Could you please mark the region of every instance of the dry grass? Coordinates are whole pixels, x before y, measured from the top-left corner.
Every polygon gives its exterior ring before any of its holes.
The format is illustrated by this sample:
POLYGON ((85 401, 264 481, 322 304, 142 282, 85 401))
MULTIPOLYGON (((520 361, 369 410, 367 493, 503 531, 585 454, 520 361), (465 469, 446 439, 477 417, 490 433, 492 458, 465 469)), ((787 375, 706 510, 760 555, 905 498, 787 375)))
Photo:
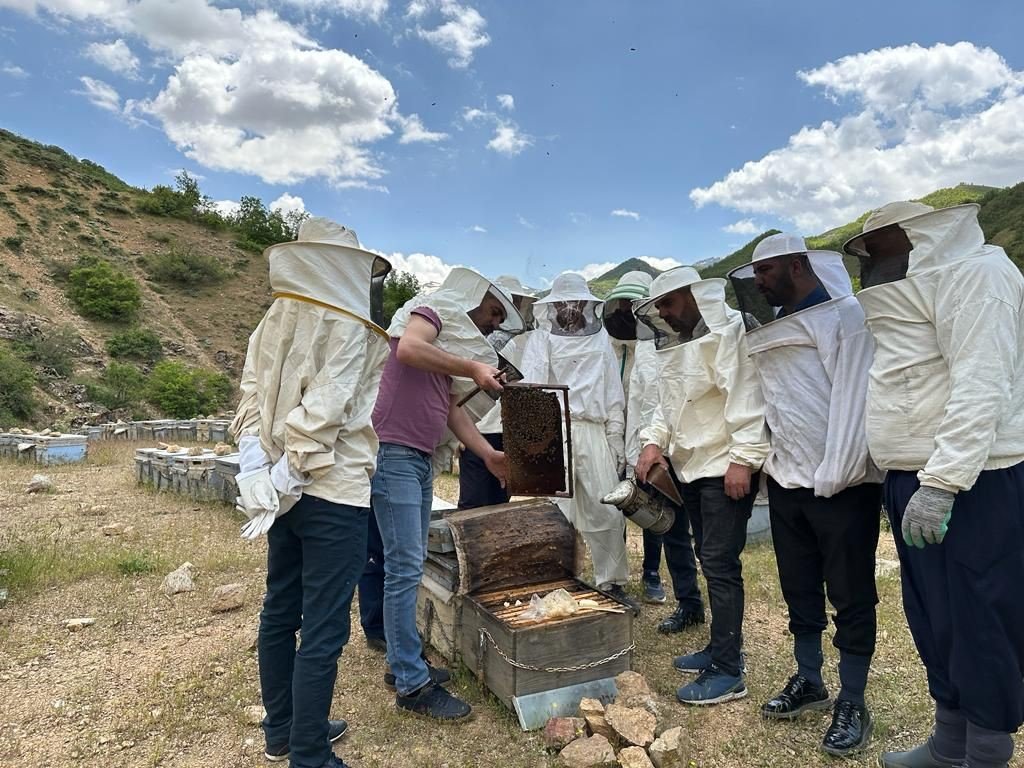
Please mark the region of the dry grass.
MULTIPOLYGON (((262 733, 245 717, 245 708, 259 703, 256 661, 251 650, 263 586, 266 542, 246 543, 237 536, 240 517, 224 505, 194 503, 137 487, 131 469, 132 444, 112 443, 93 446, 87 464, 51 469, 57 492, 40 496, 24 495, 24 487, 38 467, 0 463, 0 567, 12 595, 0 615, 0 765, 22 763, 60 767, 101 760, 104 766, 160 766, 218 768, 261 765, 262 733), (197 591, 167 599, 158 589, 165 572, 188 559, 198 567, 197 591), (213 588, 227 582, 243 582, 249 591, 245 608, 232 614, 212 614, 208 607, 213 588), (66 618, 94 616, 97 624, 72 635, 62 626, 66 618), (135 527, 130 536, 104 537, 100 527, 114 521, 135 527)), ((674 692, 684 679, 672 670, 671 657, 704 645, 708 628, 668 638, 653 629, 669 607, 647 608, 636 626, 635 668, 644 673, 661 701, 664 725, 684 725, 691 765, 712 768, 739 766, 835 765, 816 748, 828 719, 823 715, 785 725, 765 724, 756 709, 791 673, 790 642, 770 546, 746 552, 748 699, 713 709, 688 709, 674 702, 674 692)), ((456 674, 452 689, 475 705, 471 722, 443 726, 399 714, 380 680, 384 658, 365 648, 354 609, 352 638, 341 663, 333 712, 353 723, 338 752, 357 768, 458 768, 474 766, 533 768, 555 765, 536 734, 522 734, 514 718, 464 670, 456 674)), ((930 714, 923 673, 902 616, 897 579, 880 580, 880 638, 868 693, 877 723, 872 749, 847 765, 872 765, 881 746, 908 746, 927 732, 930 714)), ((452 477, 437 480, 438 495, 451 499, 458 489, 452 477)), ((829 655, 829 683, 835 688, 834 654, 829 655)), ((891 545, 883 535, 882 556, 893 557, 891 545)))

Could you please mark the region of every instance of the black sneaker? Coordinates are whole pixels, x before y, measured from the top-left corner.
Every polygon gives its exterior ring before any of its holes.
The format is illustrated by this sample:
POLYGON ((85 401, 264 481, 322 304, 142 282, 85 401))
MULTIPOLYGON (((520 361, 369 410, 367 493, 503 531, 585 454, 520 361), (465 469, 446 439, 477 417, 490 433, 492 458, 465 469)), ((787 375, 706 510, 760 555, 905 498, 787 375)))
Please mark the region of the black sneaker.
POLYGON ((396 707, 410 712, 440 720, 456 720, 464 718, 470 715, 472 710, 470 705, 454 696, 442 687, 432 683, 428 683, 407 697, 400 694, 396 696, 396 707))
POLYGON ((705 618, 703 609, 696 611, 679 605, 675 611, 658 624, 657 629, 660 633, 666 634, 679 633, 690 627, 705 623, 705 618))
MULTIPOLYGON (((434 667, 429 662, 425 660, 427 666, 430 682, 436 685, 443 685, 451 681, 451 677, 450 673, 447 669, 434 667)), ((384 684, 390 690, 394 691, 396 688, 396 679, 389 666, 384 674, 384 684)))
POLYGON ((645 572, 642 577, 642 581, 644 589, 644 602, 655 604, 663 604, 667 601, 666 594, 660 576, 657 572, 645 572))
POLYGON ((622 585, 614 584, 607 584, 598 588, 619 602, 625 604, 632 612, 634 616, 639 616, 641 611, 641 603, 634 598, 628 595, 622 585))
POLYGON ((382 653, 387 653, 387 647, 386 638, 378 637, 366 636, 366 644, 368 649, 382 653))
POLYGON ((332 754, 324 764, 322 764, 321 768, 351 768, 346 763, 335 755, 332 754))
POLYGON ((866 706, 840 699, 835 704, 832 723, 826 732, 821 747, 823 751, 836 756, 843 756, 863 749, 869 740, 873 726, 871 715, 866 706))
POLYGON ((831 705, 831 700, 825 685, 817 686, 801 675, 797 674, 791 677, 781 692, 762 706, 761 711, 762 716, 769 719, 791 720, 796 718, 805 711, 822 710, 828 709, 831 705))
MULTIPOLYGON (((265 758, 270 762, 282 762, 288 759, 290 755, 290 746, 286 743, 275 745, 267 745, 265 752, 265 758)), ((344 736, 348 729, 348 723, 342 719, 336 720, 329 720, 328 737, 330 743, 334 743, 344 736)))

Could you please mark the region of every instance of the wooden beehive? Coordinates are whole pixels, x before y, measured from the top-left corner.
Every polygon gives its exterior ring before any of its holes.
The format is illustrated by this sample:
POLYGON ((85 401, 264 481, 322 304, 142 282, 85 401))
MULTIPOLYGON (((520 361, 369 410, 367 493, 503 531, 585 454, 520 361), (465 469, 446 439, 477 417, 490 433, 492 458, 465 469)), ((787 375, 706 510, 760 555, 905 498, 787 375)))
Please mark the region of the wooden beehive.
MULTIPOLYGON (((632 659, 632 616, 627 607, 576 578, 580 554, 575 531, 555 504, 545 498, 462 511, 447 514, 459 567, 459 583, 453 597, 461 602, 452 606, 459 657, 499 699, 512 708, 512 698, 615 676, 630 668, 632 659), (585 609, 562 619, 529 620, 522 617, 534 593, 541 597, 560 587, 578 599, 587 597, 609 611, 585 609)), ((440 604, 432 608, 435 617, 447 615, 440 604)))

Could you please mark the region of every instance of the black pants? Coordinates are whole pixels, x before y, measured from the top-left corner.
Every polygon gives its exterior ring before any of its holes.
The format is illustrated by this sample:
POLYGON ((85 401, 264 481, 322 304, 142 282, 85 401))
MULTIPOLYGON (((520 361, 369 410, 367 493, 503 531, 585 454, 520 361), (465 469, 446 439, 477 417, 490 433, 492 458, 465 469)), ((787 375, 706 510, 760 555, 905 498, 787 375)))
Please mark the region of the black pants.
POLYGON ((375 515, 371 512, 368 516, 366 557, 364 570, 358 584, 360 619, 361 626, 366 637, 381 640, 385 639, 383 612, 384 594, 384 555, 383 544, 375 515))
POLYGON ((660 566, 663 547, 663 539, 662 535, 653 533, 648 529, 643 529, 642 533, 643 541, 643 550, 642 571, 643 575, 650 573, 656 573, 660 570, 660 566))
MULTIPOLYGON (((694 548, 694 539, 691 533, 691 520, 686 508, 676 506, 675 511, 675 520, 672 526, 665 534, 658 536, 659 541, 658 554, 663 544, 666 562, 672 582, 674 596, 680 606, 693 612, 703 612, 704 606, 697 579, 697 569, 694 548)), ((647 569, 647 533, 645 529, 645 555, 644 568, 647 569)), ((655 564, 650 570, 657 570, 659 564, 655 564)))
MULTIPOLYGON (((458 509, 467 509, 507 503, 510 497, 506 490, 502 488, 500 482, 487 468, 482 459, 467 448, 462 451, 459 464, 459 476, 460 494, 458 504, 458 509)), ((503 437, 501 433, 482 435, 492 447, 499 451, 503 450, 503 437)))
POLYGON ((885 483, 885 501, 900 559, 904 608, 912 635, 927 671, 930 694, 947 709, 959 709, 970 723, 1001 733, 1015 732, 1024 722, 1024 612, 1020 598, 1024 585, 1024 462, 1008 469, 982 471, 971 490, 958 492, 944 543, 917 548, 906 545, 900 532, 905 507, 919 486, 915 472, 889 471, 885 483))
POLYGON ((751 479, 751 493, 739 500, 733 500, 725 494, 724 477, 704 478, 683 484, 681 488, 684 505, 688 513, 697 545, 697 553, 707 584, 711 613, 711 654, 713 663, 726 674, 738 676, 741 670, 742 626, 744 607, 744 590, 740 555, 745 545, 747 523, 750 517, 758 483, 756 472, 751 479))
POLYGON ((782 590, 790 614, 789 629, 793 635, 820 633, 827 627, 825 595, 835 609, 836 633, 832 644, 841 651, 870 658, 875 650, 877 593, 875 582, 875 561, 880 521, 881 484, 867 483, 851 487, 830 498, 816 497, 811 489, 785 489, 769 477, 768 486, 772 535, 782 590))

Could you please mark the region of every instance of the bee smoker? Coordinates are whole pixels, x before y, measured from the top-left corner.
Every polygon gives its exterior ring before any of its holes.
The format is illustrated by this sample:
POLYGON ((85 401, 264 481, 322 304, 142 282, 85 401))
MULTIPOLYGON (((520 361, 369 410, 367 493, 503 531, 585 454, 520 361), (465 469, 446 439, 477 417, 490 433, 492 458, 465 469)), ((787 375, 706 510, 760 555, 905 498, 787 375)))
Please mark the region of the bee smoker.
POLYGON ((615 506, 629 519, 642 528, 659 535, 666 533, 675 522, 675 505, 682 506, 682 499, 669 472, 659 464, 654 464, 648 474, 647 483, 639 483, 634 479, 624 480, 601 499, 603 503, 615 506))

